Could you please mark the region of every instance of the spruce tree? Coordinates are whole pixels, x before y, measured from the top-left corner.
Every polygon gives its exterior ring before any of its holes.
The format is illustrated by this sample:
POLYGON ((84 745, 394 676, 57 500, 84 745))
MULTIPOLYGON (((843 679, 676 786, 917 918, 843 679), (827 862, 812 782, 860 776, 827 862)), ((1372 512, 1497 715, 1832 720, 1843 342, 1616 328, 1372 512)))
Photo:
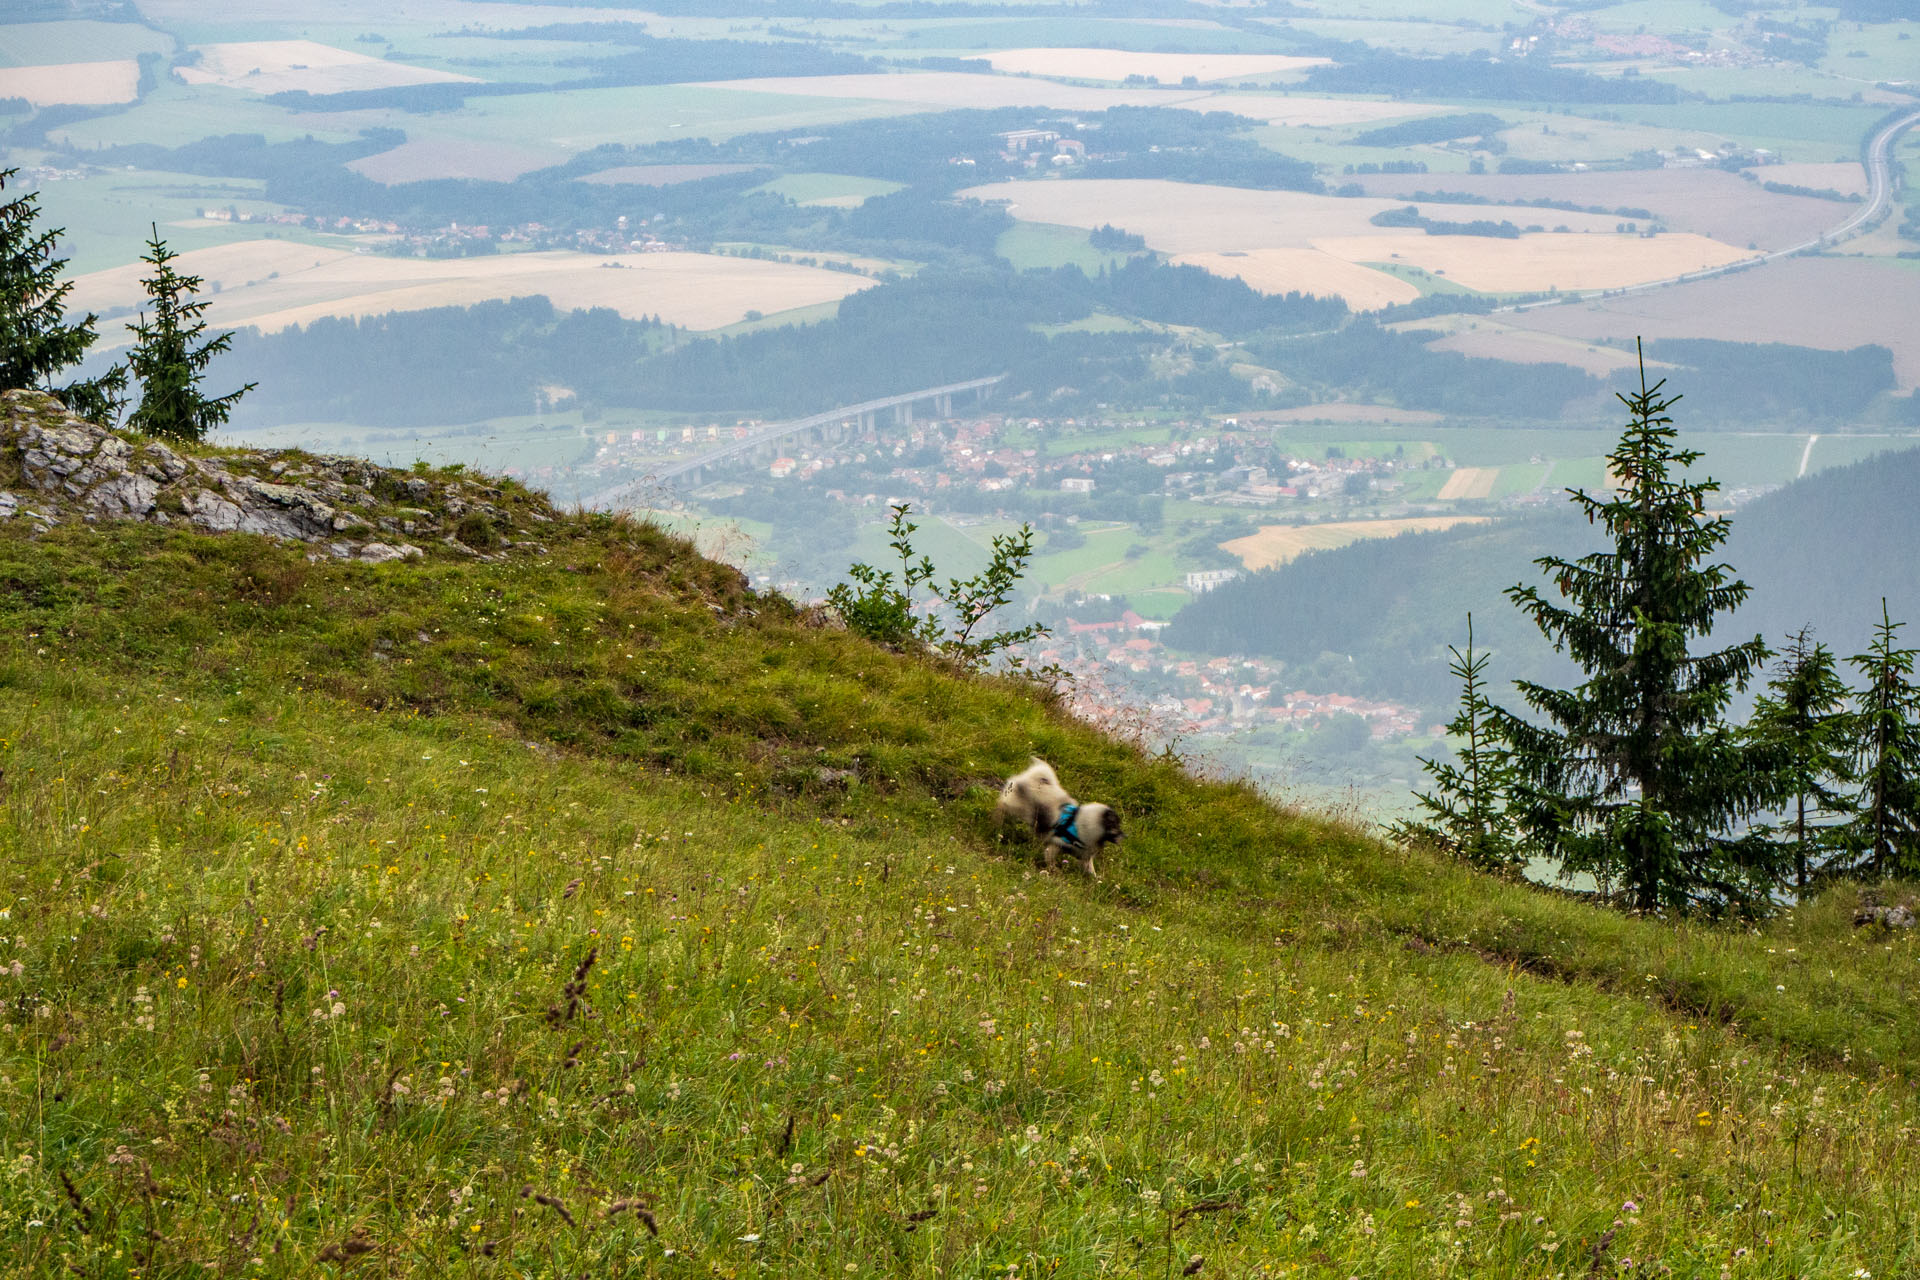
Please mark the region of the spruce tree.
MULTIPOLYGON (((97 339, 97 316, 91 313, 76 323, 66 321, 64 305, 73 283, 59 279, 67 261, 54 255, 62 229, 38 231, 38 192, 31 192, 0 200, 0 389, 36 389, 54 393, 76 414, 107 426, 119 412, 126 372, 116 366, 103 376, 61 384, 59 375, 79 364, 97 339)), ((17 175, 17 169, 0 169, 0 195, 17 175)))
POLYGON ((226 395, 210 398, 202 394, 200 383, 213 357, 230 349, 231 331, 203 341, 207 303, 197 297, 203 278, 178 272, 173 264, 177 257, 159 236, 155 226, 143 259, 154 271, 142 281, 154 309, 151 321, 143 311, 137 323, 128 326, 137 339, 127 361, 140 387, 140 404, 129 417, 127 426, 152 436, 197 441, 228 420, 236 402, 257 384, 250 383, 226 395))
POLYGON ((1830 650, 1803 628, 1788 639, 1781 662, 1755 706, 1748 724, 1749 737, 1763 758, 1763 768, 1773 787, 1773 804, 1786 806, 1788 820, 1768 831, 1791 863, 1796 890, 1804 896, 1814 875, 1825 869, 1836 849, 1835 829, 1851 809, 1850 799, 1838 788, 1852 782, 1853 719, 1847 708, 1849 692, 1830 650))
POLYGON ((1866 686, 1859 694, 1852 727, 1856 775, 1860 784, 1853 817, 1840 834, 1853 858, 1851 871, 1876 877, 1920 877, 1920 730, 1914 722, 1920 707, 1920 691, 1914 684, 1915 658, 1920 651, 1896 646, 1896 634, 1904 624, 1892 623, 1883 598, 1883 616, 1868 651, 1847 660, 1865 678, 1866 686))
POLYGON ((1728 648, 1695 654, 1692 643, 1709 635, 1714 617, 1738 606, 1750 592, 1728 565, 1709 562, 1729 534, 1728 520, 1705 514, 1705 500, 1719 486, 1685 474, 1700 454, 1679 447, 1663 382, 1648 387, 1643 362, 1638 393, 1619 396, 1631 417, 1608 462, 1617 490, 1610 498, 1572 490, 1573 501, 1609 535, 1613 549, 1571 561, 1550 555, 1536 560, 1567 604, 1551 602, 1532 586, 1516 585, 1506 593, 1586 676, 1573 690, 1518 681, 1516 685, 1542 724, 1501 711, 1498 728, 1513 758, 1515 804, 1522 832, 1566 873, 1618 879, 1636 909, 1738 904, 1766 893, 1769 869, 1754 840, 1728 838, 1734 824, 1755 812, 1766 796, 1753 768, 1752 751, 1723 719, 1733 695, 1747 685, 1769 652, 1760 636, 1728 648))
POLYGON ((1508 789, 1512 771, 1508 756, 1494 732, 1495 709, 1485 693, 1485 672, 1490 656, 1474 649, 1471 613, 1468 617, 1466 651, 1450 645, 1450 672, 1462 683, 1457 712, 1446 726, 1447 733, 1459 742, 1456 764, 1420 756, 1420 763, 1433 780, 1432 791, 1414 793, 1426 816, 1421 820, 1399 824, 1393 833, 1401 839, 1423 840, 1483 871, 1514 871, 1525 861, 1510 829, 1508 789))

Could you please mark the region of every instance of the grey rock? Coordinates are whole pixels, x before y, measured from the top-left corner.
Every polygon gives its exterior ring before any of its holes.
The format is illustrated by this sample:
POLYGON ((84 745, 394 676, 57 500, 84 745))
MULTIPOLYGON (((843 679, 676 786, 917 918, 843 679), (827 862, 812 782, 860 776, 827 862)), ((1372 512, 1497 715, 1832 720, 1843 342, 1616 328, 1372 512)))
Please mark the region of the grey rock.
POLYGON ((240 507, 207 488, 182 496, 185 512, 190 522, 199 527, 214 532, 231 532, 239 529, 245 514, 240 507))
POLYGON ((1854 923, 1856 927, 1875 925, 1888 929, 1912 929, 1920 920, 1907 904, 1890 905, 1865 905, 1855 914, 1854 923))
POLYGON ((424 553, 421 548, 404 542, 396 545, 377 542, 372 542, 361 547, 357 557, 361 561, 369 563, 381 563, 422 557, 424 553))
POLYGON ((153 510, 160 485, 149 478, 129 471, 122 471, 97 483, 86 496, 86 503, 100 514, 125 517, 143 517, 153 510))

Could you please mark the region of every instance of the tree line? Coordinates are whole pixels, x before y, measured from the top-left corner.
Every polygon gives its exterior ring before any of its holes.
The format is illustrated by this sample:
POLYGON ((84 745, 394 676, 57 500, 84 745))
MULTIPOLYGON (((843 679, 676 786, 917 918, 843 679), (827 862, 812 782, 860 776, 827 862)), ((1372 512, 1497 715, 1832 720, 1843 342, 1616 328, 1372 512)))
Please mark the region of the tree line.
POLYGON ((1802 628, 1777 656, 1758 633, 1718 649, 1707 646, 1715 621, 1743 604, 1752 588, 1717 557, 1732 528, 1728 516, 1707 512, 1718 482, 1690 474, 1701 454, 1679 446, 1664 383, 1646 384, 1643 364, 1639 388, 1621 395, 1630 419, 1608 462, 1619 487, 1606 495, 1573 490, 1574 507, 1604 536, 1602 548, 1574 558, 1550 554, 1534 560, 1546 581, 1513 585, 1506 597, 1579 673, 1573 686, 1516 680, 1524 712, 1494 704, 1486 689, 1490 656, 1474 647, 1469 616, 1467 648, 1451 650, 1461 696, 1448 729, 1460 744, 1455 761, 1424 760, 1431 788, 1416 795, 1424 815, 1400 829, 1478 866, 1509 873, 1543 858, 1564 876, 1589 875, 1602 894, 1640 911, 1765 912, 1785 887, 1801 893, 1834 876, 1920 875, 1920 692, 1914 658, 1885 609, 1868 648, 1848 659, 1861 684, 1849 690, 1830 651, 1802 628), (1753 714, 1741 725, 1728 715, 1734 699, 1766 674, 1753 714))
POLYGON ((235 362, 247 377, 271 384, 254 411, 380 422, 429 423, 497 416, 503 404, 530 403, 535 387, 556 382, 574 389, 584 404, 705 412, 803 413, 864 398, 988 374, 1008 373, 1000 394, 1037 407, 1072 413, 1093 405, 1231 410, 1300 401, 1310 394, 1359 393, 1440 412, 1548 417, 1602 385, 1572 366, 1530 366, 1524 378, 1508 363, 1427 349, 1425 336, 1352 321, 1343 302, 1302 294, 1266 295, 1230 278, 1141 256, 1090 276, 1074 267, 1016 273, 1006 266, 943 266, 850 295, 830 320, 736 334, 691 335, 653 321, 631 321, 605 311, 568 317, 538 298, 354 319, 324 319, 273 334, 241 332, 235 362), (1297 384, 1281 397, 1256 388, 1206 341, 1181 342, 1188 367, 1160 372, 1148 358, 1171 341, 1163 331, 1093 332, 1059 331, 1098 312, 1193 328, 1243 341, 1248 356, 1297 384), (355 367, 362 376, 341 381, 339 367, 355 367))

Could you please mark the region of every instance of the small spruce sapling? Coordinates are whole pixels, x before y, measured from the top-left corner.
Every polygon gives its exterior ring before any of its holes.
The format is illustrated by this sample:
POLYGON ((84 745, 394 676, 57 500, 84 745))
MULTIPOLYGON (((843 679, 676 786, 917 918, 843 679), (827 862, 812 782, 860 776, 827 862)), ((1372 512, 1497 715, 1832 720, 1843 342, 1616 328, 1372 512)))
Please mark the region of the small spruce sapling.
POLYGON ((1883 618, 1867 651, 1847 661, 1864 677, 1867 686, 1859 692, 1851 726, 1855 773, 1860 785, 1852 818, 1839 833, 1852 857, 1852 872, 1879 877, 1912 877, 1920 875, 1920 729, 1915 722, 1920 710, 1920 690, 1914 683, 1915 660, 1920 651, 1896 645, 1896 634, 1904 624, 1891 622, 1883 598, 1883 618))
POLYGON ((854 585, 838 584, 828 592, 828 601, 852 631, 878 642, 897 646, 920 645, 937 650, 971 668, 983 669, 997 656, 1049 633, 1037 622, 1016 629, 980 634, 987 617, 1010 602, 1033 552, 1033 529, 1026 524, 1015 534, 994 536, 989 564, 979 573, 967 578, 948 578, 944 591, 937 590, 937 571, 929 558, 914 551, 911 535, 920 527, 909 519, 910 503, 891 506, 890 546, 901 560, 900 574, 855 562, 846 573, 854 585), (923 614, 915 596, 923 586, 935 597, 923 614), (949 631, 939 615, 942 606, 953 622, 949 631))
POLYGON ((200 384, 212 357, 229 350, 234 335, 230 332, 202 340, 207 326, 203 316, 209 304, 197 297, 204 278, 181 273, 173 266, 176 256, 153 228, 143 261, 154 269, 142 282, 154 309, 151 320, 144 312, 130 328, 136 339, 127 361, 141 388, 140 404, 128 418, 128 427, 156 437, 197 441, 228 420, 239 399, 258 384, 249 383, 235 391, 214 398, 203 395, 200 384))
POLYGON ((1485 672, 1490 656, 1474 648, 1472 618, 1468 614, 1466 651, 1450 645, 1449 671, 1462 683, 1458 708, 1445 730, 1457 743, 1457 764, 1420 756, 1421 765, 1433 780, 1431 791, 1414 793, 1425 813, 1424 819, 1400 824, 1393 831, 1399 839, 1424 841, 1479 869, 1497 872, 1513 871, 1524 863, 1523 851, 1514 836, 1508 809, 1512 767, 1509 755, 1494 732, 1495 709, 1486 695, 1485 672))
POLYGON ((1853 782, 1853 717, 1848 710, 1849 691, 1829 648, 1813 640, 1809 629, 1803 628, 1788 638, 1781 662, 1755 706, 1746 728, 1773 787, 1773 804, 1785 807, 1787 818, 1767 831, 1791 863, 1796 890, 1803 896, 1836 852, 1836 831, 1853 806, 1842 788, 1853 782))
MULTIPOLYGON (((59 278, 68 261, 55 256, 57 242, 64 229, 37 230, 38 192, 29 192, 0 201, 0 389, 38 389, 53 393, 76 414, 101 425, 111 425, 123 406, 126 371, 116 364, 100 377, 59 384, 59 375, 81 363, 97 339, 97 316, 91 313, 71 324, 65 317, 65 302, 74 285, 59 278)), ((0 169, 0 193, 4 191, 18 170, 0 169)))

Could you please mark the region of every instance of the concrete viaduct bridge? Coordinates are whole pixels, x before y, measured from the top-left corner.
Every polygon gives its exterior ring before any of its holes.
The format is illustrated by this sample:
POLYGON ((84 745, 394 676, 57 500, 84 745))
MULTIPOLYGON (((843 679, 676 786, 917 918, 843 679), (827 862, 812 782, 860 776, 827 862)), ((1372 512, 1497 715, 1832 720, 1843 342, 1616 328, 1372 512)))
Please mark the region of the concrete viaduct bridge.
POLYGON ((994 387, 1007 376, 1002 374, 939 386, 839 407, 803 418, 765 425, 743 438, 730 441, 703 454, 660 468, 645 480, 610 489, 587 499, 586 505, 608 510, 637 505, 654 487, 674 483, 697 487, 715 466, 735 460, 770 462, 779 455, 783 443, 793 437, 814 438, 828 443, 844 439, 849 433, 871 431, 878 426, 881 414, 888 413, 895 425, 912 424, 916 405, 928 405, 936 418, 953 417, 957 397, 969 397, 976 404, 983 402, 994 387))

